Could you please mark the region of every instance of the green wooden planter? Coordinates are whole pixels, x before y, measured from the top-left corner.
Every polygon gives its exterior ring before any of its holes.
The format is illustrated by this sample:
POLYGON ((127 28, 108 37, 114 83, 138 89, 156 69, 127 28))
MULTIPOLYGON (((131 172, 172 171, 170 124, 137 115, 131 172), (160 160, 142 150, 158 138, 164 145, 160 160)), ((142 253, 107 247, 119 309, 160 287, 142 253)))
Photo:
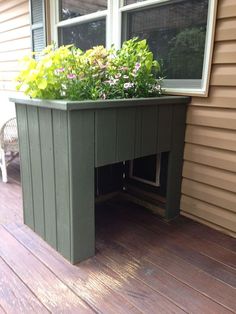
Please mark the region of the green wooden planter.
POLYGON ((22 99, 10 99, 16 103, 16 108, 20 146, 24 215, 24 222, 64 256, 73 263, 83 260, 93 255, 95 251, 94 186, 94 176, 95 168, 105 165, 163 152, 169 151, 169 156, 166 203, 166 218, 170 219, 176 217, 179 211, 183 151, 185 127, 186 105, 189 101, 188 97, 167 96, 159 98, 125 100, 89 101, 76 102, 70 101, 53 101, 22 99))

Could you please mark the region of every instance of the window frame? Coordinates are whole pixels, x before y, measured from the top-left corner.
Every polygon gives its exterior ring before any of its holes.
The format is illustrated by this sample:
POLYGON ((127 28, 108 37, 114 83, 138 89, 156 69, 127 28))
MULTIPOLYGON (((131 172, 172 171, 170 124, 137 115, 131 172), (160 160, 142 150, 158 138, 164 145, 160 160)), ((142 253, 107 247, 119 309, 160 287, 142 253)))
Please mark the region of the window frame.
MULTIPOLYGON (((106 47, 109 47, 113 44, 118 50, 121 46, 122 38, 122 14, 126 12, 127 13, 132 11, 150 7, 160 4, 173 1, 171 0, 148 0, 123 6, 124 0, 107 0, 107 10, 100 11, 77 17, 61 21, 59 19, 60 14, 59 9, 59 0, 51 0, 51 32, 53 41, 58 45, 59 40, 58 37, 58 28, 65 26, 80 24, 105 18, 106 22, 106 47)), ((210 76, 211 71, 213 50, 215 30, 217 6, 218 0, 209 0, 206 37, 203 66, 202 75, 201 83, 201 87, 189 87, 190 80, 170 80, 172 84, 183 82, 187 87, 165 87, 165 94, 183 95, 207 97, 208 96, 210 76)))

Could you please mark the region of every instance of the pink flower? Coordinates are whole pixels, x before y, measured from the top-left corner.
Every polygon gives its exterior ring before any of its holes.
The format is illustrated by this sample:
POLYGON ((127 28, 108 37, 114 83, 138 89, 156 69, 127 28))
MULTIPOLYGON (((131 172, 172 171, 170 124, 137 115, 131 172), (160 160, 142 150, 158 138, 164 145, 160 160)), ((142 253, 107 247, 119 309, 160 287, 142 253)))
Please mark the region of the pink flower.
POLYGON ((136 63, 134 68, 133 70, 133 74, 135 77, 137 73, 141 66, 141 64, 140 63, 136 63))
POLYGON ((67 75, 68 80, 69 79, 75 79, 77 77, 76 74, 71 74, 73 73, 67 75))
POLYGON ((65 69, 63 68, 59 68, 58 67, 57 72, 64 72, 65 69))
POLYGON ((63 72, 64 72, 65 69, 63 68, 57 68, 59 69, 55 69, 54 73, 57 75, 58 75, 63 72))

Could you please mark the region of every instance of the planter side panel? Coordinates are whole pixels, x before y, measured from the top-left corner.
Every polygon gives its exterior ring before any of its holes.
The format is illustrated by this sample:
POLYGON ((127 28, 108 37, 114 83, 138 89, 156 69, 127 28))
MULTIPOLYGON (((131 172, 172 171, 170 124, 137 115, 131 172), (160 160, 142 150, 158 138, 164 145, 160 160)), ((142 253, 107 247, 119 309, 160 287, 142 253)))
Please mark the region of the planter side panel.
POLYGON ((33 106, 20 104, 16 105, 20 145, 21 173, 22 177, 24 218, 25 223, 65 257, 71 261, 71 232, 70 193, 69 166, 69 150, 68 127, 68 112, 54 109, 37 108, 33 106))
POLYGON ((45 226, 45 238, 48 243, 55 248, 57 248, 57 239, 56 216, 57 218, 56 209, 56 187, 55 178, 54 155, 54 140, 53 135, 52 114, 52 110, 48 109, 39 110, 40 139, 41 145, 41 159, 42 165, 43 187, 44 204, 45 226))
POLYGON ((42 171, 42 157, 41 146, 40 129, 38 112, 38 108, 34 107, 27 107, 28 122, 29 136, 30 160, 31 166, 32 188, 33 196, 33 202, 35 225, 35 230, 41 237, 45 238, 45 225, 44 202, 43 182, 42 171))
POLYGON ((68 112, 59 110, 52 110, 53 139, 54 156, 55 178, 56 209, 56 221, 52 221, 56 228, 57 234, 57 250, 65 257, 71 261, 71 226, 70 197, 70 189, 69 166, 69 155, 68 120, 68 112))
POLYGON ((33 196, 32 186, 31 163, 30 153, 29 140, 29 131, 28 127, 27 106, 25 105, 20 105, 16 104, 16 108, 17 122, 18 130, 20 155, 21 171, 22 191, 23 193, 24 223, 34 230, 34 215, 33 196))

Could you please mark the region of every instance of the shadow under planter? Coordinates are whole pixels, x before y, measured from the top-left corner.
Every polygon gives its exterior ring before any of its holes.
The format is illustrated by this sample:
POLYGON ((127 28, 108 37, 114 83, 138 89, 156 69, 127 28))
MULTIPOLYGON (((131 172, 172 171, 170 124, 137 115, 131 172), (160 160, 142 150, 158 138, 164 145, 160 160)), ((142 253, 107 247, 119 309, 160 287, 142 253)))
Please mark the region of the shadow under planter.
POLYGON ((165 216, 169 219, 175 218, 179 213, 183 153, 185 126, 186 106, 191 98, 176 96, 164 96, 159 98, 93 101, 53 101, 11 98, 16 105, 20 149, 24 215, 24 222, 73 264, 95 255, 95 215, 94 211, 95 195, 95 168, 162 152, 169 152, 165 216))

